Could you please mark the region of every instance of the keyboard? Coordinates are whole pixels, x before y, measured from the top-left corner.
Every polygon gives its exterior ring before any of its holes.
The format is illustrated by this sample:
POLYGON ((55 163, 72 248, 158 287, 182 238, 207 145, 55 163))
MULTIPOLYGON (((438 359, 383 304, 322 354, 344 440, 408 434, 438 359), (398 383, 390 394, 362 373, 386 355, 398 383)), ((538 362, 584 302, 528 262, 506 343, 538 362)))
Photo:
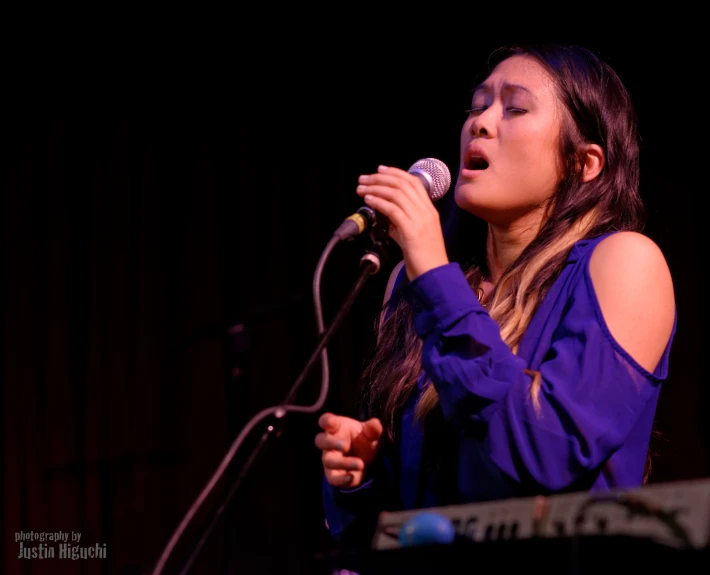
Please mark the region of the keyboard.
MULTIPOLYGON (((616 490, 600 493, 585 492, 523 498, 429 508, 427 512, 439 513, 451 521, 460 540, 480 542, 611 536, 643 539, 672 548, 693 549, 705 549, 710 542, 710 478, 651 485, 631 490, 616 490)), ((421 510, 410 511, 382 512, 378 518, 372 542, 372 550, 380 551, 400 548, 399 531, 400 527, 421 510)))

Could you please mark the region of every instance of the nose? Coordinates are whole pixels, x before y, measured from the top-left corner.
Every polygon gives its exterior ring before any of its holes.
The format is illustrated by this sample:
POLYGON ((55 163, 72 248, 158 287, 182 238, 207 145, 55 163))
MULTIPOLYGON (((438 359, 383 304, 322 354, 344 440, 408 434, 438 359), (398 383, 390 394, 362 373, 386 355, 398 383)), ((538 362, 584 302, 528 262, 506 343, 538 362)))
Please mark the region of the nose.
POLYGON ((477 113, 472 119, 469 128, 470 134, 475 137, 488 138, 495 136, 495 126, 493 118, 494 117, 493 106, 491 106, 482 111, 477 113))

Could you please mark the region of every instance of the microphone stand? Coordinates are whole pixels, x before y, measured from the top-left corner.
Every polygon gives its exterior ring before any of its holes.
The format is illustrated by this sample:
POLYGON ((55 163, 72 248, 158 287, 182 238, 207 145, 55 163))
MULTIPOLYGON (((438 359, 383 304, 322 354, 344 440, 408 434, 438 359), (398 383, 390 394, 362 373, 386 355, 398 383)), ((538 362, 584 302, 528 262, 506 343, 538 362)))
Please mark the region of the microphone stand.
MULTIPOLYGON (((386 249, 389 242, 384 235, 372 233, 370 237, 373 243, 360 260, 361 269, 358 277, 350 292, 336 314, 332 322, 323 333, 316 347, 308 359, 304 367, 280 405, 290 404, 294 399, 298 389, 308 374, 320 359, 322 351, 332 338, 349 311, 368 278, 379 271, 382 260, 386 258, 386 249)), ((202 535, 179 575, 187 574, 202 548, 208 539, 246 475, 259 455, 266 449, 269 438, 280 437, 283 430, 285 416, 287 412, 282 409, 274 415, 273 422, 267 425, 258 442, 253 448, 248 458, 216 510, 212 520, 204 529, 202 535)))

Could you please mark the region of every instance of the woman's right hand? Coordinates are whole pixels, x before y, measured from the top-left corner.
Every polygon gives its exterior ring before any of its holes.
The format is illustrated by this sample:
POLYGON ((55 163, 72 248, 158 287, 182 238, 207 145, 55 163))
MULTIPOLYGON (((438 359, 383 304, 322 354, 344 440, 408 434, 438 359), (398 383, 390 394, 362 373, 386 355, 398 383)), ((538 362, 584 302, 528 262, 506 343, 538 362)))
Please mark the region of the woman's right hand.
POLYGON ((383 432, 383 426, 379 419, 373 418, 363 422, 344 416, 340 416, 330 413, 325 413, 320 416, 318 424, 324 431, 315 436, 315 446, 322 450, 322 460, 326 478, 331 486, 353 488, 359 486, 362 482, 366 468, 376 457, 380 438, 383 432))

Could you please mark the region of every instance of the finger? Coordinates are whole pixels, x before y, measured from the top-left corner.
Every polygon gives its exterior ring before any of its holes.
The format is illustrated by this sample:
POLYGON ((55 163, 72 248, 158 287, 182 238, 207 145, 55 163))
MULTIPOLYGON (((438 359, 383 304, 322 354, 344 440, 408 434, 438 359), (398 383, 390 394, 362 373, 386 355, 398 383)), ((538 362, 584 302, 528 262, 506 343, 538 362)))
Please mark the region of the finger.
POLYGON ((323 433, 318 433, 315 438, 314 442, 316 447, 322 450, 336 450, 341 452, 345 452, 344 443, 341 438, 329 434, 323 433))
MULTIPOLYGON (((389 186, 382 183, 372 182, 366 184, 359 184, 356 189, 356 193, 361 196, 370 195, 378 196, 393 202, 397 200, 401 200, 404 194, 401 188, 389 186)), ((407 199, 406 194, 404 199, 407 199)))
POLYGON ((358 183, 368 184, 373 183, 384 185, 391 187, 399 187, 412 185, 412 174, 392 169, 383 170, 382 168, 378 168, 377 172, 370 174, 363 174, 358 177, 358 183))
POLYGON ((415 175, 395 167, 383 166, 379 166, 377 172, 378 177, 386 178, 382 181, 391 181, 392 177, 402 182, 406 182, 406 186, 402 187, 413 194, 411 195, 421 201, 432 202, 426 188, 420 178, 415 175))
POLYGON ((338 431, 341 421, 340 417, 332 413, 327 412, 323 414, 319 417, 318 424, 325 431, 330 433, 334 433, 338 431))
POLYGON ((399 180, 396 185, 390 185, 386 182, 381 181, 369 180, 369 183, 362 183, 357 186, 356 192, 360 197, 374 196, 382 198, 389 201, 403 209, 406 213, 411 213, 415 210, 429 209, 433 209, 433 204, 426 191, 420 193, 411 186, 409 182, 399 180))
POLYGON ((322 462, 325 469, 337 470, 337 469, 349 471, 362 471, 364 468, 364 462, 361 458, 355 457, 345 457, 338 451, 331 450, 323 452, 322 462))
POLYGON ((409 172, 397 167, 393 166, 380 165, 377 169, 377 174, 387 174, 394 175, 406 178, 415 177, 417 176, 413 176, 409 172))
POLYGON ((421 191, 417 185, 421 183, 416 177, 409 175, 405 177, 380 174, 375 174, 371 175, 363 175, 358 178, 358 185, 355 191, 361 195, 372 192, 389 198, 401 198, 421 201, 421 198, 428 199, 426 191, 421 191))
POLYGON ((410 218, 404 210, 394 203, 386 199, 373 195, 365 195, 363 199, 368 206, 378 211, 385 216, 399 228, 406 227, 406 223, 410 218))
POLYGON ((372 418, 363 423, 362 432, 365 437, 369 440, 378 440, 381 436, 383 432, 383 426, 381 422, 378 418, 372 418))
POLYGON ((329 484, 335 487, 347 487, 353 485, 354 476, 351 474, 343 471, 339 471, 327 470, 325 474, 327 480, 329 484))

